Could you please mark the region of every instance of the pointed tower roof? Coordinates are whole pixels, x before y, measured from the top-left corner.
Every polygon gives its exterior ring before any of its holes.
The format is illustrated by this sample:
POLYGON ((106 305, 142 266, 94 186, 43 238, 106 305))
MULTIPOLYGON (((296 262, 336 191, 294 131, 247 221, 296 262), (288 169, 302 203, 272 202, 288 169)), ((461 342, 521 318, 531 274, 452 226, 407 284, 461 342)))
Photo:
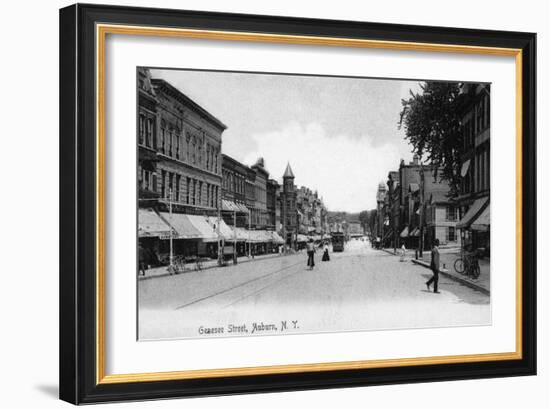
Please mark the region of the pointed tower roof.
POLYGON ((283 178, 293 178, 295 177, 293 173, 289 163, 287 163, 287 166, 285 172, 283 176, 283 178))

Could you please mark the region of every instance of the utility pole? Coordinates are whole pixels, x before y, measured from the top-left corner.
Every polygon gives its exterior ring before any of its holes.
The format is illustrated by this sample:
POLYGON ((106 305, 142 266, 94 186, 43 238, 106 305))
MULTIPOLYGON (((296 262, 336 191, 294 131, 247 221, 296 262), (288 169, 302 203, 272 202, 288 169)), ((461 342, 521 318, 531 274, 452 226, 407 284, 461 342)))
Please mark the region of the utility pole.
POLYGON ((248 258, 252 257, 251 256, 251 221, 252 211, 253 210, 249 209, 248 218, 248 223, 249 227, 248 232, 248 258))
POLYGON ((218 244, 218 265, 221 266, 223 265, 223 251, 224 245, 223 240, 221 237, 220 229, 221 217, 221 199, 219 194, 218 189, 216 189, 216 193, 217 213, 217 220, 216 229, 218 244))
POLYGON ((237 237, 236 214, 236 210, 234 210, 233 216, 234 233, 233 256, 233 260, 234 264, 237 264, 237 247, 236 249, 237 243, 237 237))
POLYGON ((421 258, 423 257, 424 237, 424 172, 422 162, 420 162, 420 208, 419 206, 420 213, 420 217, 419 226, 420 230, 419 237, 419 257, 421 258))
POLYGON ((171 273, 174 271, 173 254, 173 230, 172 225, 173 227, 172 212, 172 188, 170 188, 169 191, 169 199, 168 197, 169 205, 170 229, 169 246, 170 246, 169 263, 169 270, 171 273))

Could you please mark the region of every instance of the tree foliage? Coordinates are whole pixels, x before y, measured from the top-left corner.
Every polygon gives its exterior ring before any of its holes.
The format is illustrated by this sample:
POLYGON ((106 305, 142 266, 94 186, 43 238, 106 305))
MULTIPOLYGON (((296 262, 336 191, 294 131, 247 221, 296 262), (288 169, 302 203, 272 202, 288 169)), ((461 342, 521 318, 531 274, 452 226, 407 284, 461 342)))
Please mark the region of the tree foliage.
POLYGON ((455 194, 459 191, 460 179, 460 156, 462 152, 463 140, 461 129, 461 118, 460 114, 464 101, 464 94, 462 94, 458 83, 428 82, 421 85, 421 93, 411 93, 409 100, 402 100, 402 110, 400 114, 399 128, 403 127, 406 138, 413 147, 414 152, 418 154, 424 161, 432 164, 435 168, 435 173, 449 182, 451 189, 451 194, 455 194))

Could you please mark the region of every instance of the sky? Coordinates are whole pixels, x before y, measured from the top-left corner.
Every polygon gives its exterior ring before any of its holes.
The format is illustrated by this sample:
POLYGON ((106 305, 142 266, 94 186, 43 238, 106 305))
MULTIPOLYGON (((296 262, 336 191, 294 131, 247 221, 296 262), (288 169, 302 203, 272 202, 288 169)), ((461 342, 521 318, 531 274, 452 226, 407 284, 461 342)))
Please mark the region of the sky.
POLYGON ((375 208, 378 183, 387 180, 388 171, 398 169, 401 157, 408 163, 412 158, 411 147, 404 138, 404 131, 398 129, 401 99, 409 97, 409 90, 419 91, 418 81, 308 76, 151 69, 152 77, 165 79, 225 124, 227 128, 222 135, 222 152, 248 165, 254 164, 259 157, 263 158, 271 178, 280 181, 287 164, 291 165, 297 186, 306 186, 319 192, 328 210, 354 212, 375 208))

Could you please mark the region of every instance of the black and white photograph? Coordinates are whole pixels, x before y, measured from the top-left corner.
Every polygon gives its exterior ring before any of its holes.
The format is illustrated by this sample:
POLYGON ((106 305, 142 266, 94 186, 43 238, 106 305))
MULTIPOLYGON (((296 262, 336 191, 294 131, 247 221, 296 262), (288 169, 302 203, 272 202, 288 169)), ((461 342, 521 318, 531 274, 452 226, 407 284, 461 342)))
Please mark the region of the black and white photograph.
POLYGON ((485 83, 148 68, 137 67, 137 152, 138 340, 221 337, 490 325, 490 83, 485 83))

